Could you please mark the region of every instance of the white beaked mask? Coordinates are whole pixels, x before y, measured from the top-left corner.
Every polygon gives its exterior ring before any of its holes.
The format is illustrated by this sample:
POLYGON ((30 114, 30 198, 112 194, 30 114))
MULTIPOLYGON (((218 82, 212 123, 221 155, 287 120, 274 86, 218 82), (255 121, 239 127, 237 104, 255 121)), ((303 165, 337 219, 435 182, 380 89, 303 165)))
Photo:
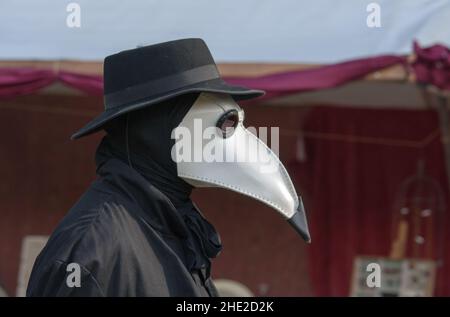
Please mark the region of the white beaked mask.
POLYGON ((230 95, 211 93, 201 93, 178 127, 173 132, 171 137, 175 139, 175 144, 172 150, 172 159, 176 162, 178 176, 195 187, 219 187, 231 190, 253 198, 262 202, 276 210, 289 222, 305 241, 310 242, 310 236, 302 200, 297 194, 288 173, 276 154, 260 139, 243 126, 244 115, 243 111, 230 95))

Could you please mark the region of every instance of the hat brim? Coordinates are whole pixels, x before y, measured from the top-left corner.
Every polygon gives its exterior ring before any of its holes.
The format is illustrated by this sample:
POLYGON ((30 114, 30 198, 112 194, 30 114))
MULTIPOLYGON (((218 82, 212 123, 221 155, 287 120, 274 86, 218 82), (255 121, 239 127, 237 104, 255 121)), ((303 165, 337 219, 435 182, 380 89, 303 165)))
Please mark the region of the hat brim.
POLYGON ((72 140, 83 137, 101 130, 106 123, 122 115, 169 99, 186 93, 205 92, 209 92, 229 94, 236 100, 245 100, 255 98, 264 95, 265 91, 250 89, 245 87, 232 85, 228 84, 220 78, 217 78, 181 88, 179 89, 167 92, 162 95, 152 96, 131 104, 113 108, 106 110, 83 127, 71 136, 72 140))

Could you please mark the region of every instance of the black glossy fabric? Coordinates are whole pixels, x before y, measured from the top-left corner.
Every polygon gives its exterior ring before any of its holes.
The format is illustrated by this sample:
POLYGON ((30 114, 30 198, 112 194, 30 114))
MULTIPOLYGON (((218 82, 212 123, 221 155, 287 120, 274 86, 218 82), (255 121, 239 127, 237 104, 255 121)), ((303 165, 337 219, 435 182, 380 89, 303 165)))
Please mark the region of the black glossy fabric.
POLYGON ((178 126, 197 98, 199 94, 187 94, 178 97, 152 106, 152 107, 132 112, 117 119, 105 127, 107 134, 97 150, 96 161, 98 166, 109 157, 116 157, 125 162, 142 175, 167 196, 172 202, 176 206, 188 200, 193 187, 178 177, 176 164, 171 156, 171 150, 175 142, 171 137, 173 129, 178 126))
POLYGON ((142 111, 112 124, 108 129, 108 133, 98 148, 96 157, 98 178, 69 212, 53 233, 44 249, 35 262, 27 291, 27 296, 213 296, 217 294, 210 277, 211 258, 215 257, 221 250, 220 238, 214 228, 201 214, 189 198, 192 187, 176 176, 176 164, 168 157, 173 140, 166 136, 179 122, 195 100, 196 96, 186 96, 174 101, 173 107, 156 107, 147 112, 142 111), (68 267, 72 263, 77 263, 81 269, 81 287, 70 287, 66 282, 74 277, 68 267))

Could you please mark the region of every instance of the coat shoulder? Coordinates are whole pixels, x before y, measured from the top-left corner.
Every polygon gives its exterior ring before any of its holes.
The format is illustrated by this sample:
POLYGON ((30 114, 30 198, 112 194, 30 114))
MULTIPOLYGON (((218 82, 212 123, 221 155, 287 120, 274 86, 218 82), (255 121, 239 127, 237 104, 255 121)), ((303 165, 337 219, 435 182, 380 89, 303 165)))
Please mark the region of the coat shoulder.
POLYGON ((91 187, 70 210, 59 224, 50 237, 46 245, 39 256, 36 261, 36 265, 42 266, 51 265, 56 261, 67 263, 77 263, 93 271, 99 265, 98 259, 105 261, 117 257, 117 253, 128 250, 127 246, 129 233, 140 229, 138 222, 129 211, 123 202, 120 196, 110 192, 103 192, 91 187))

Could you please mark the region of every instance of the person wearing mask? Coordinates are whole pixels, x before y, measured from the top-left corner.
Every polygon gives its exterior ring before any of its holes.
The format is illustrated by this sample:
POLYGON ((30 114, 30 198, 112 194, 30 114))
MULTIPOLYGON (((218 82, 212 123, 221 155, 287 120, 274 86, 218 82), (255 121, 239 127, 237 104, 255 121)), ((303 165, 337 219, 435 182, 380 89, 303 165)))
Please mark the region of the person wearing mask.
POLYGON ((104 61, 105 111, 72 136, 76 139, 101 130, 107 132, 96 151, 97 178, 59 224, 35 262, 27 289, 27 296, 218 296, 211 278, 211 259, 217 256, 222 248, 219 235, 190 199, 191 191, 197 187, 220 187, 235 191, 266 203, 282 215, 306 241, 310 241, 307 223, 301 200, 297 195, 287 172, 276 156, 255 136, 247 131, 243 125, 243 112, 236 101, 261 96, 264 92, 228 84, 221 79, 213 59, 205 43, 200 39, 183 39, 125 51, 109 56, 104 61), (186 150, 199 151, 211 141, 215 147, 239 157, 248 156, 264 146, 265 160, 239 160, 231 162, 216 160, 186 160, 186 150), (216 132, 215 137, 198 142, 177 143, 177 131, 195 133, 198 119, 205 129, 213 127, 216 132), (246 138, 255 141, 252 147, 246 138))

